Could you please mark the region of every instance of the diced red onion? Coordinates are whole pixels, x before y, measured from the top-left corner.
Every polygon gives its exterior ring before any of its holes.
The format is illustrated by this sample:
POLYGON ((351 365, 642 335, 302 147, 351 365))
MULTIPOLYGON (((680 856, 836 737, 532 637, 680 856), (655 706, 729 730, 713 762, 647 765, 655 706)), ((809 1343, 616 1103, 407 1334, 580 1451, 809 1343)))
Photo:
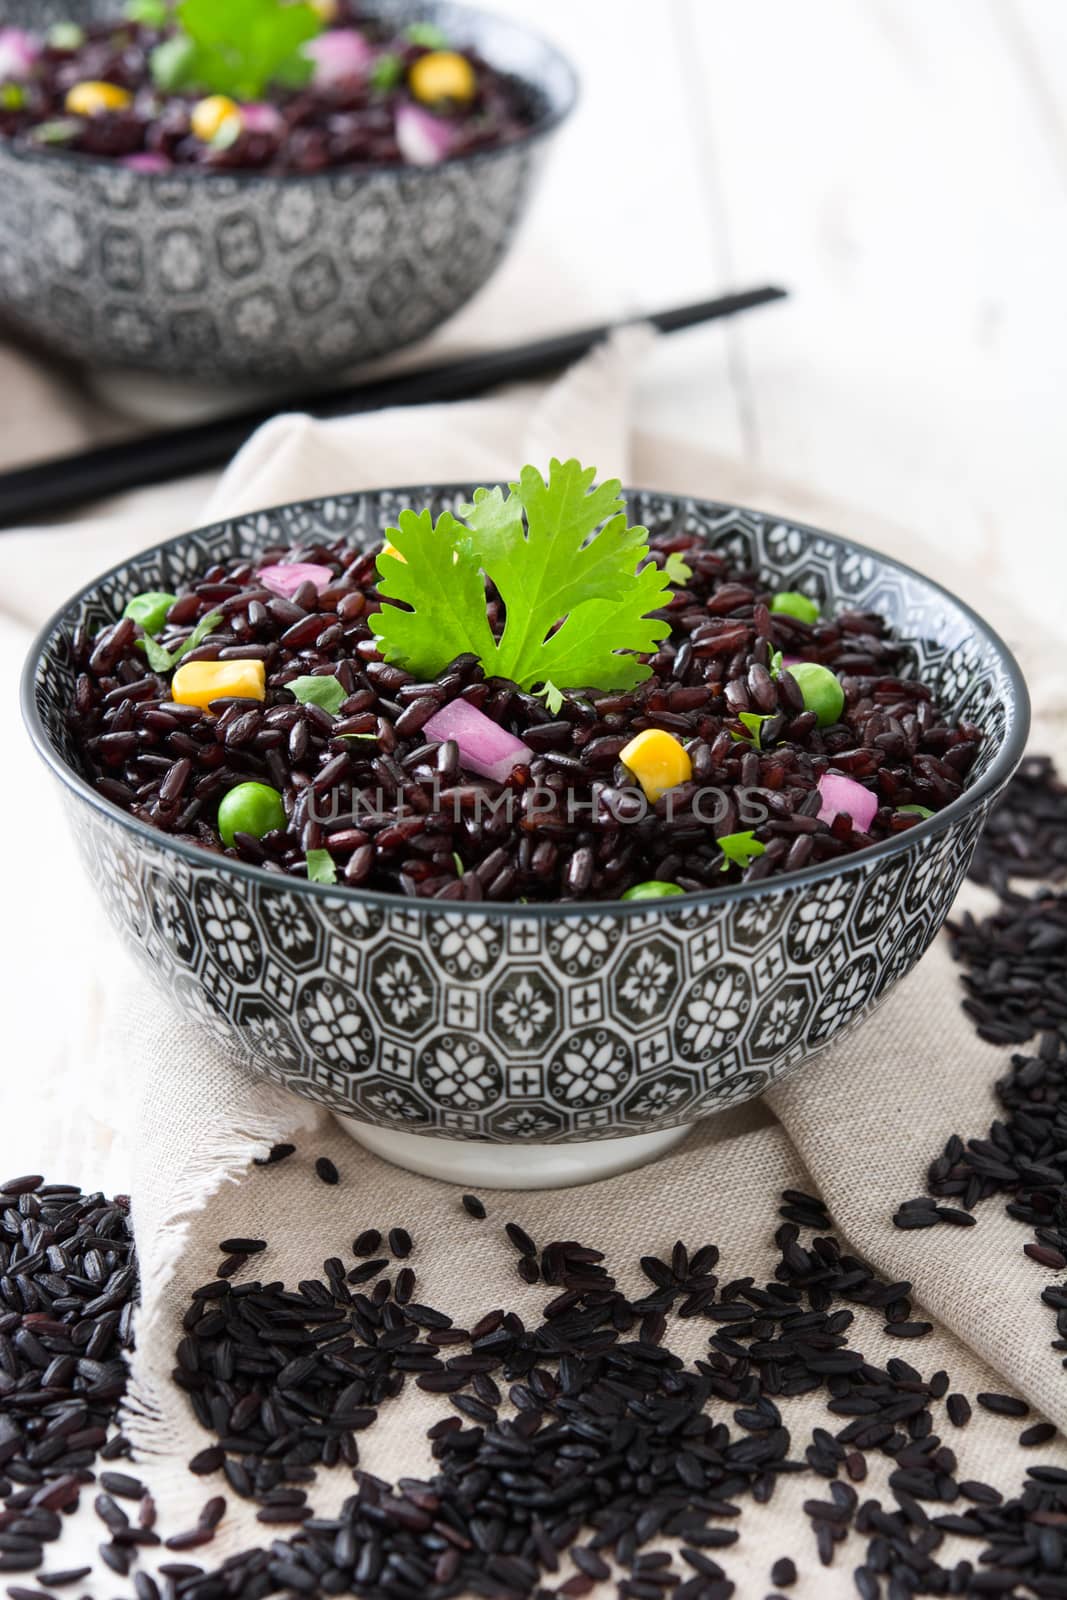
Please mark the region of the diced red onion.
POLYGON ((803 663, 804 658, 794 655, 782 655, 779 665, 779 670, 784 670, 803 663))
POLYGON ((240 118, 242 129, 252 133, 260 133, 280 136, 285 127, 284 119, 276 106, 261 102, 251 102, 240 105, 240 118))
POLYGON ((333 574, 330 568, 323 565, 311 563, 286 563, 266 566, 258 570, 257 577, 263 585, 281 598, 289 599, 305 581, 311 581, 320 593, 333 582, 333 574))
POLYGON ((516 766, 532 757, 532 751, 528 746, 463 699, 455 699, 434 714, 423 726, 423 734, 430 740, 441 741, 454 740, 458 746, 461 764, 471 772, 502 783, 508 778, 516 766))
POLYGON ((365 77, 374 58, 374 50, 357 28, 338 28, 325 31, 304 45, 304 52, 314 63, 313 83, 316 88, 330 88, 365 77))
POLYGON ((18 27, 0 28, 0 81, 21 80, 29 76, 40 54, 41 46, 31 34, 18 27))
POLYGON ((850 816, 857 831, 867 833, 878 809, 878 800, 876 795, 854 780, 842 775, 828 773, 819 778, 818 787, 823 803, 818 813, 819 819, 830 824, 838 813, 843 813, 850 816))
POLYGON ((137 152, 120 158, 120 164, 128 169, 145 174, 157 174, 172 170, 172 162, 163 153, 149 152, 137 152))
POLYGON ((396 140, 405 160, 414 165, 428 166, 438 164, 448 156, 452 147, 453 129, 449 123, 414 105, 402 104, 396 112, 396 140))

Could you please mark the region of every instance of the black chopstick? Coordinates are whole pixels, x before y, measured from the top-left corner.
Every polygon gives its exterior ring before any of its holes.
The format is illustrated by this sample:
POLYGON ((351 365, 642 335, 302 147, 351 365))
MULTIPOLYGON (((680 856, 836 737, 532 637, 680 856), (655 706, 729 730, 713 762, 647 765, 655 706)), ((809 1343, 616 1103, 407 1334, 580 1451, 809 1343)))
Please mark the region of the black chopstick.
POLYGON ((499 385, 543 376, 564 368, 606 338, 616 327, 644 321, 665 332, 677 331, 784 298, 787 291, 772 285, 557 335, 533 343, 491 351, 344 388, 295 395, 256 409, 217 417, 203 423, 155 432, 124 442, 47 460, 0 475, 0 530, 138 487, 172 480, 224 465, 260 426, 283 411, 305 411, 320 418, 380 410, 389 407, 471 398, 499 385))

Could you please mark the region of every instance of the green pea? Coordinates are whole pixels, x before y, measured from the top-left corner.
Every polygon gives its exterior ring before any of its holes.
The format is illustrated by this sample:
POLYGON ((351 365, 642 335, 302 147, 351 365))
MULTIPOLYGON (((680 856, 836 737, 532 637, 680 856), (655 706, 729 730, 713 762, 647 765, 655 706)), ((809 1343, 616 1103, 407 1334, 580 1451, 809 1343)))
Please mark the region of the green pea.
POLYGON ((686 893, 679 885, 664 881, 651 880, 633 886, 622 894, 621 899, 629 901, 639 901, 681 895, 686 893))
POLYGON ((820 619, 820 610, 817 602, 799 591, 782 591, 774 594, 769 608, 772 613, 783 614, 812 625, 820 619))
POLYGON ((930 809, 917 803, 896 808, 899 814, 915 815, 923 819, 931 818, 935 813, 930 809))
POLYGON ((161 591, 149 591, 134 596, 128 603, 123 612, 123 617, 131 619, 142 627, 145 633, 154 636, 163 628, 168 611, 177 599, 176 595, 161 591))
POLYGON ((271 786, 257 782, 245 782, 230 790, 221 800, 218 811, 218 829, 225 845, 233 846, 235 833, 241 832, 260 838, 270 831, 285 828, 286 819, 282 796, 271 786))
POLYGON ((806 709, 815 713, 819 727, 829 726, 839 721, 844 707, 844 692, 836 675, 822 664, 803 661, 787 669, 800 688, 806 709))

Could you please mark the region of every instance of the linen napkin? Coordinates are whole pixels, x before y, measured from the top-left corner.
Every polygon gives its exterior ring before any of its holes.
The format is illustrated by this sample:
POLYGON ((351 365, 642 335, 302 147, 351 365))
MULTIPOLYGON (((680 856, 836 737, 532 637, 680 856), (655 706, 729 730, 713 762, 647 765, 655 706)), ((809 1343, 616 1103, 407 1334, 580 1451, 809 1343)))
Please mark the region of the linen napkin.
MULTIPOLYGON (((484 1194, 490 1217, 477 1223, 462 1211, 457 1189, 396 1170, 357 1147, 315 1106, 252 1079, 137 982, 121 992, 107 972, 95 972, 103 1042, 89 1052, 112 1095, 142 1090, 122 1140, 134 1154, 133 1204, 144 1290, 127 1428, 170 1531, 190 1525, 209 1488, 186 1473, 185 1461, 208 1441, 168 1376, 190 1290, 215 1275, 219 1240, 238 1233, 268 1239, 263 1273, 292 1283, 317 1272, 324 1257, 349 1254, 352 1236, 365 1227, 404 1225, 414 1234, 418 1294, 465 1324, 498 1303, 537 1316, 545 1294, 519 1282, 501 1224, 516 1219, 538 1240, 576 1236, 604 1250, 621 1283, 638 1293, 637 1256, 668 1251, 675 1238, 720 1245, 724 1275, 771 1273, 778 1192, 787 1185, 817 1191, 828 1203, 839 1235, 889 1278, 911 1278, 918 1306, 937 1324, 931 1337, 906 1352, 927 1373, 944 1366, 959 1390, 1007 1389, 1025 1396, 1038 1414, 1067 1427, 1067 1395, 1050 1316, 1037 1301, 1048 1274, 1021 1255, 1027 1232, 990 1201, 968 1233, 899 1233, 889 1221, 898 1203, 921 1190, 924 1169, 951 1131, 983 1135, 995 1113, 992 1086, 1009 1056, 978 1041, 958 1007, 958 977, 941 940, 865 1026, 756 1104, 710 1119, 663 1160, 636 1173, 570 1191, 484 1194), (298 1153, 276 1168, 251 1165, 275 1142, 289 1139, 298 1153), (336 1162, 342 1182, 327 1188, 313 1172, 319 1154, 336 1162)), ((573 453, 630 482, 764 505, 841 528, 947 581, 1009 634, 1037 691, 1036 746, 1063 757, 1067 695, 1041 638, 1004 612, 993 584, 983 596, 976 572, 952 573, 947 556, 871 519, 812 504, 801 491, 631 429, 627 402, 647 334, 632 331, 546 389, 523 389, 490 400, 325 423, 286 416, 260 432, 215 487, 198 522, 301 496, 416 479, 507 478, 522 461, 573 453)), ((116 517, 77 529, 14 536, 0 554, 0 571, 13 613, 28 621, 93 571, 174 527, 176 499, 157 492, 116 517)), ((863 1553, 843 1548, 831 1573, 816 1566, 810 1525, 799 1507, 812 1483, 786 1479, 768 1508, 745 1502, 739 1543, 723 1558, 742 1598, 767 1593, 771 1560, 789 1552, 802 1568, 798 1597, 852 1593, 850 1570, 863 1553)), ((362 1465, 393 1479, 432 1470, 424 1430, 448 1405, 409 1386, 361 1439, 362 1465)), ((1028 1462, 1012 1422, 978 1414, 957 1447, 968 1474, 1014 1491, 1028 1462)), ((253 1509, 232 1499, 210 1559, 266 1541, 253 1509)), ((834 1427, 819 1398, 789 1403, 785 1420, 803 1440, 814 1423, 834 1427)), ((854 1343, 875 1361, 902 1351, 861 1315, 854 1343)), ((352 1487, 346 1473, 322 1474, 310 1495, 326 1514, 352 1487)), ((64 1536, 65 1547, 100 1537, 80 1512, 64 1536)), ((695 1357, 708 1335, 695 1318, 687 1351, 672 1330, 672 1346, 695 1357)), ((1067 1465, 1067 1453, 1053 1445, 1040 1456, 1067 1465)))

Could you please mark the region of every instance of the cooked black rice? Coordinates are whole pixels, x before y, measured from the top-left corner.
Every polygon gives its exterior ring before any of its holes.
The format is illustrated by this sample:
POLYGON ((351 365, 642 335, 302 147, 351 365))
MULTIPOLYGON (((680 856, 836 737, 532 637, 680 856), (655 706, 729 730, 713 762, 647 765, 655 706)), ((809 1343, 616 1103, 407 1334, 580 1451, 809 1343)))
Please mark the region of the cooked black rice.
MULTIPOLYGON (((103 796, 157 830, 281 874, 306 876, 306 850, 328 850, 340 884, 445 900, 552 901, 615 899, 636 883, 658 878, 692 891, 761 878, 844 856, 918 823, 905 805, 940 810, 960 795, 981 739, 978 728, 948 723, 927 687, 910 674, 909 651, 876 615, 846 612, 812 625, 769 611, 767 587, 683 530, 654 535, 650 558, 661 565, 673 551, 683 554, 693 574, 664 613, 673 629, 651 661, 653 676, 632 693, 568 693, 558 711, 506 680, 488 680, 474 657, 459 657, 429 684, 378 659, 367 617, 378 607, 375 555, 346 542, 264 550, 261 561, 292 557, 329 566, 336 578, 320 595, 310 582, 284 601, 257 582, 257 563, 237 561, 210 566, 182 590, 160 640, 171 649, 214 609, 224 620, 186 660, 261 657, 267 666, 267 700, 215 702, 215 714, 170 702, 168 679, 151 673, 129 620, 72 640, 78 674, 70 718, 82 771, 103 796), (503 787, 461 771, 455 742, 428 743, 417 729, 436 708, 460 696, 525 740, 535 754, 503 787), (626 810, 633 779, 617 757, 632 736, 651 727, 666 730, 686 743, 694 776, 635 821, 626 810), (288 825, 260 840, 243 833, 225 850, 215 824, 221 796, 244 780, 266 782, 283 794, 288 825), (846 703, 842 723, 820 730, 789 674, 768 671, 776 650, 830 666, 842 681, 846 703), (868 834, 856 833, 845 816, 819 822, 818 780, 830 767, 872 788, 880 805, 868 834), (715 837, 747 829, 746 790, 767 810, 754 832, 766 850, 745 869, 724 865, 715 837), (299 675, 335 675, 347 695, 337 716, 295 701, 285 686, 299 675), (747 711, 767 715, 759 751, 739 717, 747 711)), ((500 628, 500 606, 490 595, 490 614, 500 628)))

